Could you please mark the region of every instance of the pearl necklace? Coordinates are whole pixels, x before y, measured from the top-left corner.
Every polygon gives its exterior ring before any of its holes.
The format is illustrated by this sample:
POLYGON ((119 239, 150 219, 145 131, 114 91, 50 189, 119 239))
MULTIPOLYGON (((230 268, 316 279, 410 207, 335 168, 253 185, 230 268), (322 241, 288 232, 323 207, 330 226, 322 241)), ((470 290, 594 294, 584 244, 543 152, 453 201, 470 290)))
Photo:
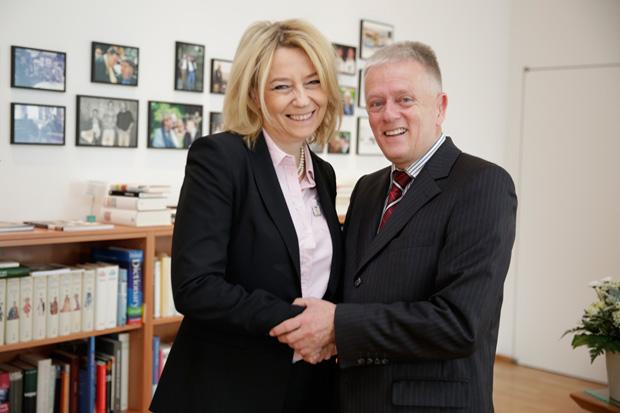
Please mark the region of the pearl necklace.
POLYGON ((300 180, 303 176, 305 172, 305 152, 303 143, 300 149, 300 158, 299 163, 297 168, 297 172, 300 180))

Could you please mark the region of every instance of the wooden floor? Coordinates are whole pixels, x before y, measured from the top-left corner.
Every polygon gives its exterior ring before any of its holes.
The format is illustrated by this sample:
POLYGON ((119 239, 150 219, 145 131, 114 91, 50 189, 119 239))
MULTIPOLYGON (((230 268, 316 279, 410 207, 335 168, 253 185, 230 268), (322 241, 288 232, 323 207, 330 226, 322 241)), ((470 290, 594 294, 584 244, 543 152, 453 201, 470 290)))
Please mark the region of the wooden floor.
POLYGON ((585 412, 568 396, 571 392, 588 388, 595 388, 606 387, 598 383, 590 382, 520 366, 508 361, 498 360, 495 365, 494 384, 494 404, 496 413, 580 413, 585 412))

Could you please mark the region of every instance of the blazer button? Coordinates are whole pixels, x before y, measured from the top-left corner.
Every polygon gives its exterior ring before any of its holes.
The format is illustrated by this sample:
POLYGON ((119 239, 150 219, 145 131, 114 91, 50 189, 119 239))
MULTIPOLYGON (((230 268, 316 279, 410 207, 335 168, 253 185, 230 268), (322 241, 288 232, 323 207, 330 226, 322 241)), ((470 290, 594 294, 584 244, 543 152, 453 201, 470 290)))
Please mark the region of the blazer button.
POLYGON ((369 358, 366 360, 367 364, 372 365, 374 361, 372 358, 369 358))
POLYGON ((362 282, 362 281, 361 277, 357 277, 354 281, 354 286, 355 288, 359 288, 361 286, 362 282))
POLYGON ((366 361, 364 358, 360 358, 357 360, 357 364, 360 365, 364 365, 366 361))
POLYGON ((381 365, 381 359, 377 358, 374 360, 374 364, 377 365, 381 365))
POLYGON ((384 358, 381 360, 381 364, 383 365, 387 365, 389 361, 387 360, 389 359, 384 358))

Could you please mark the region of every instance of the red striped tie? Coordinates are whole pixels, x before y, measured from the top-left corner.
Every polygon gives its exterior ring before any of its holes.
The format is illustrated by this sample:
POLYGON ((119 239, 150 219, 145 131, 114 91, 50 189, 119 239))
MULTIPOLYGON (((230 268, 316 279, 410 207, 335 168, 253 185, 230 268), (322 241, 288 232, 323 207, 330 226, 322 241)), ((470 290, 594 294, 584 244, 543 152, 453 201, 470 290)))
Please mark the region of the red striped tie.
POLYGON ((398 170, 394 170, 392 176, 392 182, 387 199, 386 208, 383 214, 380 222, 379 231, 380 231, 391 216, 397 204, 402 197, 404 189, 413 178, 406 173, 398 170))

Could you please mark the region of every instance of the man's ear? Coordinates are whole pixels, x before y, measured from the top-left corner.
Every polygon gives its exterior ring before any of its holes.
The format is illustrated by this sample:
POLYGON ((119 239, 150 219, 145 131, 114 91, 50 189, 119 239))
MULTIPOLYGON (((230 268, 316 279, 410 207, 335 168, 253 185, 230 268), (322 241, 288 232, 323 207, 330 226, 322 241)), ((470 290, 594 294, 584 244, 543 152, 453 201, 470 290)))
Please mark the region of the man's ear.
POLYGON ((448 99, 446 94, 444 93, 439 93, 437 96, 436 102, 437 114, 436 125, 441 126, 445 118, 448 103, 448 99))

